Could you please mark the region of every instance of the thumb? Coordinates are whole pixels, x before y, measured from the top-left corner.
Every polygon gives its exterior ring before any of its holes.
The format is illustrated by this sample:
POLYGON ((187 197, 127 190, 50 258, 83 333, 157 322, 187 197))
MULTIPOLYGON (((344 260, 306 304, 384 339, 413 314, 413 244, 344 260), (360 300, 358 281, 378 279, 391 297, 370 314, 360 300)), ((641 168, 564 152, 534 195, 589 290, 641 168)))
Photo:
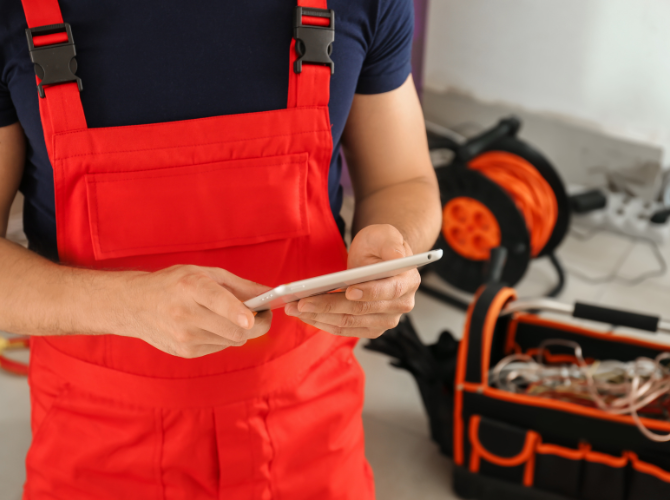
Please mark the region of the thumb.
POLYGON ((396 259, 407 256, 412 254, 411 250, 406 243, 402 234, 397 228, 389 224, 377 224, 365 227, 355 237, 350 247, 349 258, 349 268, 357 267, 378 262, 396 259))
POLYGON ((217 283, 229 291, 239 300, 243 302, 271 290, 271 287, 259 284, 239 277, 223 269, 211 267, 206 267, 202 269, 217 283))
POLYGON ((393 260, 411 255, 411 252, 407 254, 407 247, 401 234, 397 231, 397 235, 390 237, 386 244, 382 245, 379 252, 382 261, 393 260))

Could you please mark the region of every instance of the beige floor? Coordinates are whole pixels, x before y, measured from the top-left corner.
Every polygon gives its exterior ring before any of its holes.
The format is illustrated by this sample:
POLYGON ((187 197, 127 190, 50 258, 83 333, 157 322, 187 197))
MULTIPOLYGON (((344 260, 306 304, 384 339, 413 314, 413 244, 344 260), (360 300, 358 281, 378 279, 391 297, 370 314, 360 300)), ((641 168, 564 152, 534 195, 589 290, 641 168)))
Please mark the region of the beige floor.
MULTIPOLYGON (((363 418, 366 430, 368 457, 375 472, 378 498, 386 500, 442 500, 455 499, 450 486, 450 461, 442 457, 428 437, 427 423, 416 388, 408 373, 389 367, 387 358, 358 347, 358 357, 367 374, 367 392, 363 418)), ((22 461, 30 442, 28 389, 26 380, 0 373, 0 500, 19 500, 24 476, 22 461)), ((568 267, 594 278, 605 276, 615 272, 623 278, 630 278, 655 267, 648 247, 615 235, 601 233, 586 243, 569 237, 558 253, 568 267)), ((670 318, 670 274, 632 287, 620 282, 592 285, 570 276, 562 300, 573 301, 577 299, 664 315, 670 318)), ((464 315, 420 294, 412 316, 425 342, 433 342, 444 328, 460 334, 464 315)), ((547 262, 534 262, 523 282, 517 287, 521 296, 538 296, 552 285, 554 276, 547 262)), ((670 244, 661 250, 670 262, 670 244)), ((427 277, 433 284, 442 285, 433 277, 427 277)))

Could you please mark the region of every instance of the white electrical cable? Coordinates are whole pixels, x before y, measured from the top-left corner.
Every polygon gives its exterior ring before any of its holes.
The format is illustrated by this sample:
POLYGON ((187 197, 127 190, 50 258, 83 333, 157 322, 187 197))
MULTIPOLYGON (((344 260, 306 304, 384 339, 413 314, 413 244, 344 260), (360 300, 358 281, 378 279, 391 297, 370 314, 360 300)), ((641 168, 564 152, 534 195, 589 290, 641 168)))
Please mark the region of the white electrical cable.
POLYGON ((623 362, 614 360, 596 361, 589 365, 584 359, 581 347, 577 342, 559 339, 549 339, 542 342, 539 347, 536 361, 533 357, 523 354, 512 354, 501 360, 491 371, 491 382, 497 387, 510 392, 520 393, 525 392, 518 386, 537 383, 545 383, 549 386, 555 385, 559 382, 565 387, 569 387, 574 395, 585 395, 584 389, 599 409, 607 413, 618 415, 629 414, 642 434, 649 439, 658 442, 670 442, 670 434, 660 435, 650 431, 641 421, 638 411, 664 395, 670 393, 670 369, 660 362, 670 359, 670 352, 662 352, 655 359, 640 357, 630 362, 623 362), (557 366, 549 366, 543 363, 544 351, 550 344, 573 348, 577 364, 557 366), (624 382, 616 383, 601 379, 606 375, 620 377, 624 382), (609 403, 604 396, 610 396, 609 403))

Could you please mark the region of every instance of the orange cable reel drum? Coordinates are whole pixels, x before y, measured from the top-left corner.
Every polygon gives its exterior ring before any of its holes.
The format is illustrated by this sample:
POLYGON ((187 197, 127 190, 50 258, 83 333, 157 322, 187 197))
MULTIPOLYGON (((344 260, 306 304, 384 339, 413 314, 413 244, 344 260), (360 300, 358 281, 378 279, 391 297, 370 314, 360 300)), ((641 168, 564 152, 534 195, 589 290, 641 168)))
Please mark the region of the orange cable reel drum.
POLYGON ((443 259, 432 266, 432 270, 451 285, 472 294, 484 283, 487 265, 493 249, 503 246, 508 252, 500 280, 512 287, 523 278, 531 259, 550 255, 559 273, 559 282, 564 280, 553 253, 564 238, 569 226, 569 204, 563 183, 552 165, 541 153, 516 137, 521 125, 519 120, 512 117, 500 121, 497 125, 461 145, 450 139, 429 134, 430 149, 450 148, 455 155, 451 163, 436 170, 439 183, 443 210, 442 230, 436 246, 446 251, 443 259))

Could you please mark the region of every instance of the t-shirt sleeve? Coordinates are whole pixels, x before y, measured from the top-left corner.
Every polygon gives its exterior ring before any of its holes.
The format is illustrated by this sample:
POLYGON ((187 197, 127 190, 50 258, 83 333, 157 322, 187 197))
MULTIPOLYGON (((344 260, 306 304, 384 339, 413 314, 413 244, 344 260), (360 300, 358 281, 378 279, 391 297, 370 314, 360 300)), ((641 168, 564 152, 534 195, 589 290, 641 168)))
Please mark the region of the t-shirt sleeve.
POLYGON ((356 93, 363 94, 375 94, 387 92, 396 89, 404 83, 411 71, 411 55, 414 21, 413 0, 379 0, 376 27, 374 31, 372 42, 366 56, 358 81, 356 93))

